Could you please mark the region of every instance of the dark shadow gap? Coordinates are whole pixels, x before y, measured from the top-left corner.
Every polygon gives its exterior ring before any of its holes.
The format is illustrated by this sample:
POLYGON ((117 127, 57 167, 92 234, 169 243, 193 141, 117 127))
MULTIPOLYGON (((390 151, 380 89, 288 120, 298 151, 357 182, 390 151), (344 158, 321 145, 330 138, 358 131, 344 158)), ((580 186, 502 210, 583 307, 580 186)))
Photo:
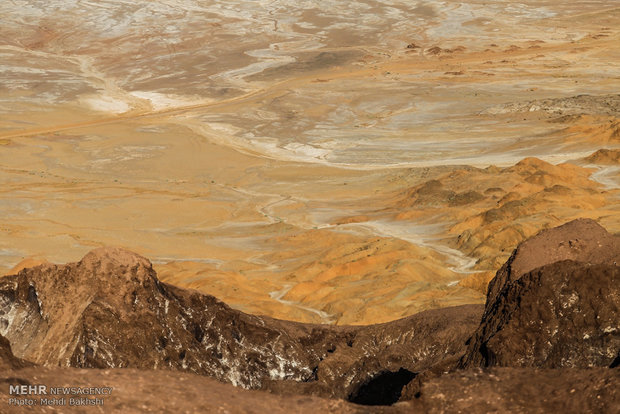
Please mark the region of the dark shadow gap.
POLYGON ((348 401, 358 404, 374 406, 383 405, 391 405, 395 403, 400 399, 403 387, 414 379, 417 374, 401 367, 397 372, 386 371, 379 374, 363 384, 355 391, 349 395, 348 401))

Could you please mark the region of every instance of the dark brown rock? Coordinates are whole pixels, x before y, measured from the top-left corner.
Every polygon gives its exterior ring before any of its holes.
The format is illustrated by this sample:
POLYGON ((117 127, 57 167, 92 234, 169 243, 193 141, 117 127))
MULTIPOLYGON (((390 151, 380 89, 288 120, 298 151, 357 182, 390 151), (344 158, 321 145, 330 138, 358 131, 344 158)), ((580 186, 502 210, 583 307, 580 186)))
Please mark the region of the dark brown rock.
POLYGON ((482 366, 543 367, 609 367, 616 357, 620 347, 620 266, 601 264, 592 265, 571 261, 562 261, 535 269, 506 284, 503 290, 496 296, 495 301, 487 304, 482 322, 473 338, 463 361, 463 367, 482 366))
MULTIPOLYGON (((439 366, 443 370, 454 369, 460 357, 465 351, 465 341, 478 324, 481 307, 474 305, 468 305, 423 312, 394 322, 363 327, 346 327, 342 329, 349 338, 345 341, 331 342, 331 346, 316 368, 316 381, 305 382, 293 381, 270 381, 265 383, 265 388, 280 393, 303 393, 349 399, 359 396, 360 390, 363 386, 374 380, 404 370, 416 374, 439 366)), ((393 385, 399 392, 403 385, 396 380, 393 385)))
MULTIPOLYGON (((332 400, 302 395, 288 396, 279 396, 262 391, 246 390, 205 377, 187 373, 154 371, 131 369, 84 369, 53 367, 37 367, 19 370, 0 371, 0 412, 4 414, 61 413, 155 413, 159 414, 202 413, 256 414, 263 413, 277 414, 300 413, 343 413, 347 414, 377 412, 396 412, 387 408, 369 411, 366 407, 360 407, 342 400, 332 400), (9 405, 9 398, 24 397, 9 394, 9 385, 40 385, 48 387, 111 387, 111 395, 96 395, 92 396, 76 395, 65 396, 65 404, 58 406, 23 406, 9 405), (103 405, 95 406, 68 406, 69 397, 98 398, 103 401, 103 405)), ((46 398, 61 397, 57 395, 42 395, 46 398)), ((42 396, 35 395, 30 397, 38 401, 42 396)))
POLYGON ((8 404, 8 399, 16 396, 8 394, 8 385, 31 385, 42 384, 48 387, 112 387, 111 395, 103 397, 103 412, 126 413, 244 413, 298 413, 302 414, 327 413, 469 413, 473 414, 494 412, 505 413, 589 413, 614 414, 620 411, 620 371, 601 368, 583 369, 561 369, 497 368, 486 370, 475 369, 436 376, 427 380, 412 401, 400 402, 390 407, 362 406, 342 401, 299 395, 275 395, 262 391, 245 390, 196 374, 129 369, 84 369, 53 367, 34 367, 18 370, 0 370, 0 412, 9 414, 18 413, 57 413, 98 411, 97 407, 40 407, 20 407, 8 404))
POLYGON ((491 281, 488 286, 487 307, 494 302, 499 292, 503 289, 505 285, 517 279, 525 273, 541 266, 563 260, 567 260, 595 264, 615 264, 620 258, 620 237, 609 234, 602 226, 590 219, 578 219, 558 227, 542 231, 535 236, 521 243, 491 281))
POLYGON ((465 342, 477 326, 482 310, 480 305, 430 311, 390 323, 365 327, 338 327, 295 323, 248 315, 233 309, 211 296, 161 283, 147 259, 121 249, 107 248, 91 252, 79 262, 62 266, 42 265, 0 279, 0 332, 10 340, 15 355, 41 365, 89 368, 126 368, 179 370, 209 376, 247 388, 267 388, 284 393, 291 391, 345 398, 357 392, 359 386, 386 372, 404 369, 414 373, 446 361, 456 362, 465 350, 465 342))
POLYGON ((620 257, 620 237, 611 235, 593 220, 579 219, 558 227, 543 231, 520 244, 489 285, 485 309, 481 323, 470 343, 467 352, 460 363, 460 367, 490 366, 583 367, 611 365, 620 347, 620 284, 617 261, 620 257))
POLYGON ((423 385, 411 412, 440 413, 541 413, 620 413, 620 371, 602 368, 582 369, 493 368, 485 371, 478 369, 456 372, 431 379, 423 385))

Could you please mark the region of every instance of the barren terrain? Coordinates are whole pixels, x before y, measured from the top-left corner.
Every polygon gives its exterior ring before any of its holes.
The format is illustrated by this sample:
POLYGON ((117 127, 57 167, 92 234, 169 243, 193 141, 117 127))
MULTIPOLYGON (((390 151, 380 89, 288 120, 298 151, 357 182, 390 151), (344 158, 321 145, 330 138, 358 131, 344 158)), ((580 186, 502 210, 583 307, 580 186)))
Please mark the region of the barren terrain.
POLYGON ((388 1, 322 2, 296 1, 86 0, 8 1, 0 2, 0 204, 0 275, 47 260, 56 263, 76 261, 93 248, 110 245, 128 248, 150 258, 163 282, 204 291, 245 312, 305 322, 355 324, 386 322, 432 308, 484 302, 486 285, 518 243, 544 229, 581 217, 593 218, 613 233, 620 233, 620 8, 610 1, 388 1))
POLYGON ((119 248, 101 248, 91 251, 78 262, 61 265, 46 263, 0 278, 0 385, 2 412, 174 412, 268 412, 459 413, 517 412, 618 413, 620 406, 620 327, 618 313, 620 306, 620 237, 612 235, 592 219, 580 219, 543 231, 519 244, 490 282, 485 305, 466 305, 430 310, 387 323, 362 326, 339 326, 293 322, 248 314, 232 308, 211 295, 161 282, 149 259, 119 248), (70 400, 85 396, 92 405, 76 407, 70 400), (19 391, 38 384, 46 389, 36 394, 19 391))

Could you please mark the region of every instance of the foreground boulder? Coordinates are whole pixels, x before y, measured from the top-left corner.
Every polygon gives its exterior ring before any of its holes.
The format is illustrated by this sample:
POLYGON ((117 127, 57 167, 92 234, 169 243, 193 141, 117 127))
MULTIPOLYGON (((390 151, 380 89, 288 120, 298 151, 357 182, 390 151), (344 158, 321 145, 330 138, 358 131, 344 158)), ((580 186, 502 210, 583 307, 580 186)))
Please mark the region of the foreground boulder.
POLYGON ((496 300, 499 293, 507 284, 518 279, 526 273, 542 266, 564 260, 572 260, 578 262, 593 264, 607 264, 611 265, 620 264, 620 237, 612 235, 596 222, 590 219, 577 219, 560 226, 542 231, 523 242, 516 248, 507 262, 503 265, 489 284, 487 298, 487 307, 496 300))
POLYGON ((461 362, 461 367, 491 366, 532 367, 613 367, 620 351, 620 268, 616 264, 620 257, 620 238, 609 234, 600 226, 591 220, 577 220, 559 227, 544 231, 520 245, 490 283, 483 318, 461 362))
MULTIPOLYGON (((16 356, 42 365, 87 368, 113 368, 166 369, 197 373, 247 388, 267 388, 281 392, 291 391, 345 398, 358 395, 360 386, 378 376, 403 369, 410 376, 437 364, 453 366, 465 350, 465 342, 477 326, 482 310, 481 306, 468 306, 426 312, 394 322, 366 327, 337 327, 294 323, 245 314, 229 307, 211 296, 161 283, 147 259, 122 249, 106 248, 90 252, 79 262, 60 266, 45 264, 0 279, 0 333, 8 339, 16 356)), ((398 399, 403 382, 392 383, 394 399, 398 399)))
POLYGON ((491 305, 475 335, 464 361, 464 366, 501 366, 524 367, 610 367, 617 355, 620 345, 620 267, 611 265, 588 265, 572 261, 562 261, 530 271, 505 287, 491 305))

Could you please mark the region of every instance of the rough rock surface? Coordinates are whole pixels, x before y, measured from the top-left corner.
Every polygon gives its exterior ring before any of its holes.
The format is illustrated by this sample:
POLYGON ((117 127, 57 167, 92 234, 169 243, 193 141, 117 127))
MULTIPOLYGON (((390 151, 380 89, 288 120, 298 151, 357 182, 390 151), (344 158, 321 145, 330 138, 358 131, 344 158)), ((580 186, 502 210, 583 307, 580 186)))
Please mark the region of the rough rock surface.
POLYGON ((197 373, 247 388, 269 388, 283 392, 290 390, 346 398, 374 376, 403 368, 414 373, 440 363, 454 364, 465 350, 465 342, 477 325, 482 310, 480 306, 467 306, 425 312, 395 322, 365 327, 339 327, 301 324, 248 315, 232 309, 211 296, 161 283, 147 259, 121 249, 105 248, 88 253, 80 262, 60 266, 43 264, 0 279, 0 333, 8 338, 16 356, 46 366, 67 366, 85 368, 113 368, 170 369, 197 373))
MULTIPOLYGON (((20 370, 0 371, 0 412, 4 414, 31 413, 97 413, 101 412, 123 414, 146 413, 168 414, 191 413, 227 413, 231 414, 266 413, 278 414, 299 413, 368 413, 366 407, 357 406, 342 400, 332 400, 302 395, 292 396, 280 396, 260 391, 246 390, 205 377, 187 373, 129 369, 90 369, 34 367, 20 370), (9 398, 24 398, 8 394, 8 385, 36 385, 43 384, 49 388, 56 387, 112 387, 111 395, 87 396, 92 399, 99 398, 104 404, 97 406, 68 406, 68 398, 81 396, 65 396, 65 405, 55 406, 23 406, 9 405, 9 398)), ((59 397, 52 395, 44 395, 43 397, 59 397)), ((40 401, 38 396, 34 396, 35 401, 40 401)))
POLYGON ((420 393, 410 401, 403 401, 389 407, 363 406, 352 404, 342 400, 332 400, 309 396, 293 395, 275 395, 261 391, 245 390, 201 376, 186 373, 125 369, 89 369, 32 367, 26 369, 0 371, 0 413, 75 412, 98 412, 96 407, 78 407, 68 410, 66 406, 53 407, 20 407, 8 405, 8 384, 45 384, 49 387, 76 386, 113 387, 112 395, 104 397, 103 412, 122 413, 249 413, 397 413, 487 413, 491 412, 532 413, 617 413, 620 409, 620 388, 616 387, 620 379, 620 370, 600 369, 582 369, 543 370, 524 368, 497 368, 486 370, 461 371, 434 378, 424 383, 420 393))
MULTIPOLYGON (((108 248, 92 251, 79 262, 61 266, 43 264, 0 279, 0 383, 74 385, 76 380, 88 385, 114 386, 119 391, 108 400, 107 410, 114 412, 192 412, 196 410, 238 412, 412 412, 618 412, 620 401, 620 268, 617 264, 619 241, 591 220, 579 220, 542 232, 521 244, 490 286, 484 311, 480 306, 464 306, 427 311, 389 323, 359 327, 300 324, 244 314, 207 295, 159 282, 149 260, 121 249, 108 248), (246 388, 269 390, 280 395, 251 392, 213 381, 206 376, 246 388), (144 394, 145 390, 166 394, 166 401, 157 401, 144 394)), ((0 387, 0 403, 4 409, 10 396, 0 387)), ((26 412, 13 406, 9 412, 26 412)))
POLYGON ((620 413, 620 370, 611 370, 602 368, 582 369, 493 368, 488 370, 477 369, 452 373, 431 380, 423 385, 418 399, 414 400, 415 412, 438 413, 620 413))
MULTIPOLYGON (((265 388, 280 393, 303 393, 353 399, 359 394, 361 388, 369 382, 403 370, 415 374, 436 367, 446 370, 454 369, 466 347, 465 342, 477 326, 482 308, 476 305, 447 308, 423 312, 394 322, 363 327, 345 328, 341 331, 346 340, 342 340, 342 336, 335 336, 327 342, 323 342, 327 347, 327 351, 315 371, 317 381, 265 381, 265 388)), ((393 385, 398 393, 408 381, 399 384, 397 380, 393 385)), ((315 333, 321 337, 324 327, 317 328, 315 333)), ((399 398, 397 394, 393 402, 399 398)))
POLYGON ((0 335, 0 368, 4 370, 5 369, 15 368, 16 369, 25 367, 33 365, 32 364, 15 357, 12 352, 11 348, 10 343, 6 338, 0 335))
POLYGON ((562 261, 530 271, 505 287, 489 307, 464 359, 464 366, 522 366, 555 368, 560 367, 607 367, 611 365, 620 349, 620 267, 602 264, 588 265, 572 261, 562 261))
POLYGON ((489 285, 487 300, 482 320, 461 362, 461 367, 484 366, 579 367, 612 366, 620 349, 620 268, 616 263, 620 256, 620 238, 611 235, 592 220, 576 220, 562 226, 544 231, 519 245, 509 260, 499 271, 489 285))
POLYGON ((579 262, 595 264, 615 264, 620 258, 620 237, 609 234, 602 226, 590 219, 578 219, 557 227, 542 231, 519 245, 505 264, 500 268, 495 277, 489 284, 485 314, 489 309, 489 305, 495 301, 499 292, 509 283, 516 280, 527 272, 542 266, 563 260, 573 260, 579 262))

